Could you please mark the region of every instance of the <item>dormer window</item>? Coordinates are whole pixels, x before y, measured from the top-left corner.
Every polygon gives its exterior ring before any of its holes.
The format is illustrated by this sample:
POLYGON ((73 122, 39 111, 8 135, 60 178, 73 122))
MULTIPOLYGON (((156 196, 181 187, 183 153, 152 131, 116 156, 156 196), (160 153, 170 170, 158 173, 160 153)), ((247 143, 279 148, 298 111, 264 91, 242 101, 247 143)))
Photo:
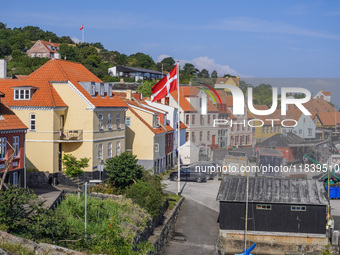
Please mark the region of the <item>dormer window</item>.
POLYGON ((14 89, 14 100, 30 100, 31 98, 31 89, 24 88, 26 89, 14 89))
POLYGON ((104 97, 104 83, 101 83, 100 86, 100 96, 103 97, 104 97))
POLYGON ((91 95, 94 96, 95 96, 96 91, 95 88, 95 83, 91 83, 91 95))
POLYGON ((108 94, 111 98, 112 96, 112 84, 109 84, 108 94))

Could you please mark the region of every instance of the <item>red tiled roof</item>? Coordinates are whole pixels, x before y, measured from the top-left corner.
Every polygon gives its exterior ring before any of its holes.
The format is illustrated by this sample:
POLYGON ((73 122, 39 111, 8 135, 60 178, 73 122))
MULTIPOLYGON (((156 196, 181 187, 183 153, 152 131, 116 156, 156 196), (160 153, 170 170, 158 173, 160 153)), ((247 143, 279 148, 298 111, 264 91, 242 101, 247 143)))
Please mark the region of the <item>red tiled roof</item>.
POLYGON ((53 107, 60 107, 67 106, 51 84, 54 82, 65 82, 70 81, 92 104, 96 107, 128 107, 119 97, 114 94, 112 98, 106 96, 103 98, 98 95, 97 97, 93 97, 78 83, 88 81, 99 82, 103 82, 81 64, 64 60, 51 59, 45 64, 30 75, 24 80, 0 80, 0 86, 3 92, 6 94, 5 101, 9 106, 30 106, 53 107), (30 86, 38 88, 33 94, 31 100, 14 100, 13 91, 12 87, 20 87, 23 86, 30 86))
POLYGON ((27 128, 24 124, 8 106, 3 103, 0 103, 0 117, 1 115, 0 122, 0 130, 10 130, 27 129, 27 128))
POLYGON ((326 96, 331 96, 331 92, 327 91, 322 91, 322 93, 326 96))
POLYGON ((316 114, 316 115, 319 119, 323 126, 335 126, 335 113, 336 115, 336 121, 339 126, 340 122, 340 112, 320 112, 316 114))
POLYGON ((15 77, 19 80, 24 80, 29 76, 27 75, 15 75, 15 77))
POLYGON ((303 104, 307 110, 308 109, 311 113, 312 111, 317 113, 324 112, 333 112, 335 111, 334 107, 331 106, 328 102, 323 99, 319 98, 316 99, 312 98, 307 102, 303 104))
MULTIPOLYGON (((180 91, 179 95, 180 99, 180 106, 183 110, 185 112, 197 112, 197 111, 189 102, 184 96, 184 94, 188 92, 190 93, 190 90, 186 89, 191 87, 184 86, 180 86, 180 91)), ((172 97, 173 97, 176 102, 178 101, 178 90, 175 90, 170 93, 172 97)))

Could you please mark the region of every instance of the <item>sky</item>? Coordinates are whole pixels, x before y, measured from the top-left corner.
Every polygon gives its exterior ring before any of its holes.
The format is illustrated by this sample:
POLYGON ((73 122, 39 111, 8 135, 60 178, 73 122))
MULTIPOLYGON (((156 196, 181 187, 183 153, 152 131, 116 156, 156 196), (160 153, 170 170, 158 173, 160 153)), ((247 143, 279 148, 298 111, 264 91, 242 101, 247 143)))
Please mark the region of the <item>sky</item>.
POLYGON ((85 42, 101 42, 105 48, 129 55, 140 51, 149 55, 157 62, 168 56, 180 61, 181 66, 187 62, 193 63, 198 69, 206 68, 210 73, 215 69, 220 76, 227 73, 244 77, 299 78, 340 78, 339 62, 340 58, 340 1, 316 1, 310 0, 300 1, 266 0, 232 1, 220 0, 204 1, 200 0, 192 1, 139 1, 112 1, 94 0, 49 2, 38 0, 33 2, 17 0, 2 0, 0 12, 0 21, 12 28, 30 25, 54 32, 59 36, 67 35, 76 40, 83 38, 79 27, 84 24, 85 42))

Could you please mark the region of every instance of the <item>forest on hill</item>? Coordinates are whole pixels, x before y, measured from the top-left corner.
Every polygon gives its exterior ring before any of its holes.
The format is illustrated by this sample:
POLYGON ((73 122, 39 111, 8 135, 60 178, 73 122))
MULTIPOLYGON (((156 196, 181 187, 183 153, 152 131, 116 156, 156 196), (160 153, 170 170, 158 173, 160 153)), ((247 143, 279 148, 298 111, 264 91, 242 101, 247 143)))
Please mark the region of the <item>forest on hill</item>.
MULTIPOLYGON (((81 63, 97 76, 106 82, 111 82, 118 81, 118 78, 109 76, 108 72, 108 68, 118 65, 137 67, 155 70, 168 72, 175 66, 175 60, 171 57, 164 58, 161 62, 156 62, 147 54, 140 52, 134 54, 128 55, 115 51, 105 49, 101 42, 87 43, 74 43, 72 39, 68 36, 58 36, 54 33, 50 31, 45 31, 36 26, 28 26, 16 28, 8 28, 6 24, 0 22, 0 58, 6 58, 8 61, 8 75, 27 75, 31 73, 49 60, 46 58, 34 58, 28 57, 26 53, 33 45, 38 40, 49 41, 60 44, 60 50, 61 58, 81 63)), ((189 83, 190 79, 194 77, 203 78, 217 78, 218 74, 214 70, 210 75, 207 69, 198 70, 192 63, 187 63, 180 69, 180 82, 185 84, 189 83)))

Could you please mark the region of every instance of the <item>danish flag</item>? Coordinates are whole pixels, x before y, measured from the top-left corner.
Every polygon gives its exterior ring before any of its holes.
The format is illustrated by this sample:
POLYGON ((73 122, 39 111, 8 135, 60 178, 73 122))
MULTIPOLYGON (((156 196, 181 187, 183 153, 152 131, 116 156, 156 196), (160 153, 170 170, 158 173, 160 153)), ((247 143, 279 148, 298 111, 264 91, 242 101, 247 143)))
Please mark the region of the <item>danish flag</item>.
POLYGON ((80 29, 81 30, 83 30, 84 29, 83 24, 80 29))
POLYGON ((152 102, 157 101, 165 97, 171 92, 175 90, 177 90, 177 66, 179 65, 176 65, 170 72, 152 87, 152 93, 151 100, 152 102))

